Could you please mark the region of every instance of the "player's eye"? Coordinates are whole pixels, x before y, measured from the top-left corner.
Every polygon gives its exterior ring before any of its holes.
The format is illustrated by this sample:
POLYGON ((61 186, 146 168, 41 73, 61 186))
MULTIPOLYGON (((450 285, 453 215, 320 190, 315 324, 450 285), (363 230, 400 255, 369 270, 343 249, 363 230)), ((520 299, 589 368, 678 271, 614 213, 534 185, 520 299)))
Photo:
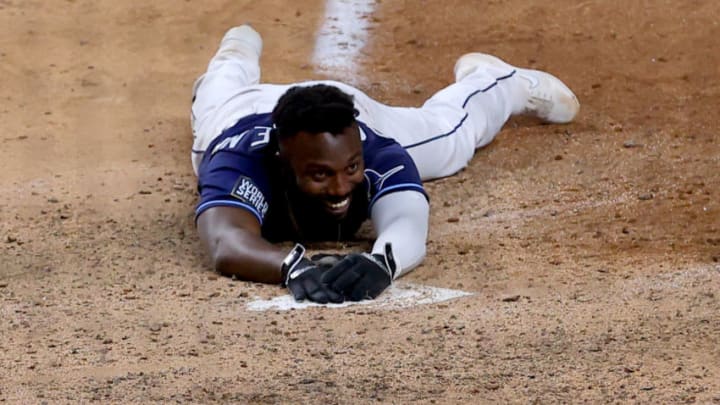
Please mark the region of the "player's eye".
POLYGON ((314 182, 315 181, 320 182, 325 180, 327 177, 327 172, 323 171, 315 171, 310 174, 310 176, 314 182))
POLYGON ((347 173, 349 174, 353 174, 357 172, 359 168, 359 162, 358 164, 357 162, 350 165, 346 168, 347 173))

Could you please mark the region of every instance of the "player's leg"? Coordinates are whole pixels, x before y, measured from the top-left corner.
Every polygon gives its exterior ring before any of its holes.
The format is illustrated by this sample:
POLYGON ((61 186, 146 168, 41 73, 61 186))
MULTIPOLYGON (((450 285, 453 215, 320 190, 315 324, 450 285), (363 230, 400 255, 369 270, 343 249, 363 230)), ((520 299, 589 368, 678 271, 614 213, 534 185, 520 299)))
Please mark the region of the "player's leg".
POLYGON ((470 54, 461 58, 455 66, 456 82, 432 96, 420 109, 397 109, 391 113, 397 117, 391 121, 395 128, 386 128, 408 151, 417 165, 423 179, 427 180, 451 175, 465 167, 474 154, 475 149, 486 145, 491 142, 511 115, 520 114, 534 115, 548 122, 570 122, 580 108, 574 95, 560 80, 544 72, 519 69, 489 55, 479 54, 470 54))
POLYGON ((474 154, 476 148, 488 143, 499 130, 513 111, 515 98, 521 98, 512 94, 513 87, 504 82, 506 76, 513 72, 496 69, 483 69, 444 89, 434 95, 420 108, 393 107, 382 104, 356 93, 355 98, 360 111, 358 119, 365 122, 382 135, 395 139, 406 149, 413 159, 423 180, 428 180, 452 175, 466 166, 474 154))
POLYGON ((513 82, 514 70, 491 66, 475 71, 435 94, 423 104, 420 110, 429 130, 424 133, 420 131, 409 133, 412 139, 404 140, 403 145, 415 161, 424 180, 449 176, 466 167, 473 156, 476 149, 490 143, 512 114, 520 111, 523 98, 520 86, 513 82))
POLYGON ((262 38, 251 26, 243 25, 229 29, 221 41, 218 50, 210 61, 206 72, 197 79, 193 87, 193 100, 191 110, 191 125, 194 137, 192 159, 196 171, 206 146, 229 124, 224 121, 237 120, 238 117, 230 117, 223 108, 228 101, 238 96, 244 87, 258 84, 260 77, 260 68, 259 61, 262 50, 262 38))
POLYGON ((513 111, 513 114, 522 114, 534 116, 548 123, 570 123, 579 111, 579 102, 571 90, 558 78, 546 72, 535 70, 519 68, 511 65, 492 55, 479 53, 469 53, 461 57, 456 63, 454 70, 457 83, 479 70, 491 67, 507 70, 515 70, 512 80, 523 84, 520 88, 520 97, 524 101, 520 111, 513 111))

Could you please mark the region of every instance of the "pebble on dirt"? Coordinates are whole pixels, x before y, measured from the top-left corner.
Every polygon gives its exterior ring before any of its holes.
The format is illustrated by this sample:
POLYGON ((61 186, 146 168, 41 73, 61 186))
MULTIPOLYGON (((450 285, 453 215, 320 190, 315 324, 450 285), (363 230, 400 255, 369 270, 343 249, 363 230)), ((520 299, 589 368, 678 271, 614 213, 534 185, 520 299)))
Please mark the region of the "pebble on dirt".
POLYGON ((628 140, 623 143, 623 147, 626 148, 631 148, 642 147, 643 145, 636 142, 637 141, 632 140, 628 140))
POLYGON ((153 332, 158 332, 162 329, 162 325, 158 323, 154 323, 149 326, 149 330, 153 332))

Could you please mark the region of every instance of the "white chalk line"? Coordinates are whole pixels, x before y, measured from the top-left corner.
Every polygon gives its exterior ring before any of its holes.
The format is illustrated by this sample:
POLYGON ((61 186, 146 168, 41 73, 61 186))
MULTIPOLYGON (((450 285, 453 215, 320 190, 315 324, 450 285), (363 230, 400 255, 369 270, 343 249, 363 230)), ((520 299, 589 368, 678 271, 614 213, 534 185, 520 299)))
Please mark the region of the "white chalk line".
POLYGON ((369 17, 374 10, 376 4, 375 0, 329 0, 326 2, 324 23, 319 30, 317 35, 313 57, 313 63, 318 71, 338 77, 342 77, 345 82, 352 85, 361 83, 362 79, 357 76, 357 58, 367 42, 368 35, 369 17))

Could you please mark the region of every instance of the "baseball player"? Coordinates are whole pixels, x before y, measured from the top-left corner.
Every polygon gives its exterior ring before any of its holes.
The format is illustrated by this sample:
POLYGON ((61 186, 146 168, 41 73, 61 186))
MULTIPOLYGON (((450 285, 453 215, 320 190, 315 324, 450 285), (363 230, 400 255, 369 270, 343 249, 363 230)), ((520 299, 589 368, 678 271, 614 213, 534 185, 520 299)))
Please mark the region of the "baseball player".
POLYGON ((428 198, 421 181, 448 176, 465 167, 477 149, 491 142, 511 115, 528 114, 551 123, 570 123, 580 108, 575 95, 558 79, 548 73, 514 67, 493 56, 474 52, 460 57, 455 66, 455 82, 431 97, 419 108, 392 107, 378 102, 352 86, 332 81, 314 81, 288 85, 260 84, 261 37, 252 27, 245 25, 228 30, 205 72, 194 84, 191 122, 194 139, 191 159, 197 177, 200 199, 196 209, 196 226, 217 271, 246 280, 285 284, 296 299, 322 303, 375 298, 395 280, 420 264, 425 256, 429 214, 428 198), (307 257, 302 243, 317 240, 341 240, 350 238, 369 217, 377 236, 371 251, 351 253, 343 256, 325 255, 307 257), (298 242, 290 251, 273 243, 282 241, 298 242))

